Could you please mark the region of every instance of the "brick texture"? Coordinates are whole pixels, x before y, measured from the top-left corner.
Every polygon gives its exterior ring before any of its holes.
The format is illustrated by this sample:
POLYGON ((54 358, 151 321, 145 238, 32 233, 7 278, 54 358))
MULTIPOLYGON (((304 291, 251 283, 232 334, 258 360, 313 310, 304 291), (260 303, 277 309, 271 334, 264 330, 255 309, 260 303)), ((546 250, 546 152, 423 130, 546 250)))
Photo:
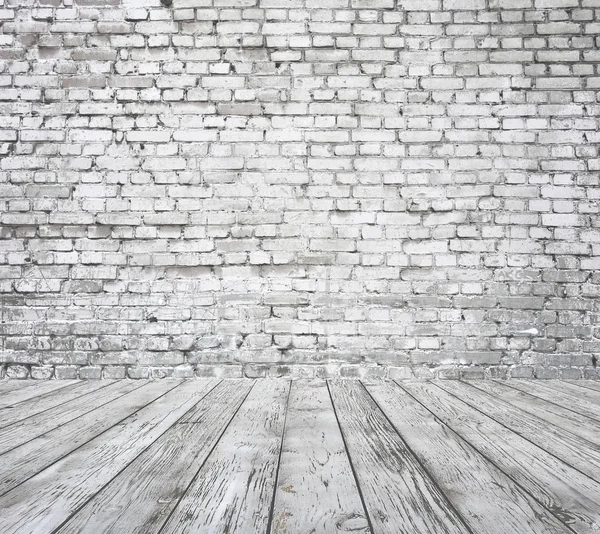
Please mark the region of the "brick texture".
POLYGON ((598 378, 597 356, 600 351, 600 1, 594 0, 174 0, 168 7, 155 0, 3 0, 0 13, 0 376, 16 378, 247 376, 535 377, 598 378))

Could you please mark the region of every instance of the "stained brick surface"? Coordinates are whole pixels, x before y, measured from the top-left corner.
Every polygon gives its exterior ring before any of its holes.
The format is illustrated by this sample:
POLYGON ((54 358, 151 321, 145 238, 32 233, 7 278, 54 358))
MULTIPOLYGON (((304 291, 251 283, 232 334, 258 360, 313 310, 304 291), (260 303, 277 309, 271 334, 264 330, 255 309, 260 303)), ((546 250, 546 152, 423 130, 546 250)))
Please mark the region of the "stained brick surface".
POLYGON ((0 376, 17 377, 279 376, 597 377, 596 356, 600 350, 600 215, 600 1, 590 0, 177 0, 165 7, 157 0, 3 0, 0 13, 0 376))

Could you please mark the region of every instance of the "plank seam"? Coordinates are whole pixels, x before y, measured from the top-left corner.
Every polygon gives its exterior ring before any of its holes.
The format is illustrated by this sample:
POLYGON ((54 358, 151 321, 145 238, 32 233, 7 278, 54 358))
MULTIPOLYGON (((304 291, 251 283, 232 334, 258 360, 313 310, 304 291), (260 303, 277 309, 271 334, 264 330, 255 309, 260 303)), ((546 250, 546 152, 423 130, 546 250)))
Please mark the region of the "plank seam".
MULTIPOLYGON (((50 410, 64 406, 65 404, 79 400, 86 396, 99 392, 103 390, 107 387, 117 382, 113 380, 111 380, 97 389, 82 394, 69 400, 64 401, 54 406, 45 409, 27 416, 8 424, 4 426, 0 426, 2 430, 6 429, 13 425, 26 421, 31 418, 45 413, 50 410)), ((56 391, 58 392, 62 392, 63 388, 56 391)))
MULTIPOLYGON (((539 426, 545 426, 554 429, 562 435, 570 436, 573 439, 585 441, 590 447, 598 447, 598 445, 584 437, 574 433, 570 430, 562 428, 535 414, 527 411, 520 407, 513 404, 507 400, 486 390, 477 387, 466 381, 464 382, 460 381, 476 391, 485 394, 495 401, 505 404, 510 408, 518 411, 526 417, 531 417, 539 421, 542 424, 539 426)), ((559 414, 554 414, 558 417, 562 417, 559 414)), ((547 402, 542 399, 538 399, 543 402, 547 402)))
POLYGON ((220 433, 218 438, 213 445, 186 488, 178 499, 177 502, 163 522, 156 534, 162 534, 166 526, 192 485, 196 480, 200 472, 220 442, 224 434, 229 427, 253 389, 257 381, 253 381, 252 385, 223 429, 220 433))
MULTIPOLYGON (((144 383, 139 386, 116 397, 90 409, 89 411, 65 422, 40 434, 39 434, 24 442, 23 442, 16 446, 3 452, 0 452, 0 456, 4 455, 34 440, 58 429, 72 422, 81 417, 83 417, 90 413, 94 411, 131 393, 138 390, 145 385, 144 383)), ((9 428, 12 424, 8 426, 1 429, 0 430, 3 431, 9 428)), ((105 388, 100 388, 100 390, 96 390, 97 392, 105 388)))
POLYGON ((468 402, 464 401, 457 396, 446 390, 442 387, 435 383, 431 382, 434 386, 438 388, 474 409, 485 416, 491 419, 503 427, 531 443, 534 446, 544 451, 566 465, 567 465, 578 472, 597 483, 600 483, 600 481, 596 480, 558 456, 535 443, 519 432, 510 428, 493 417, 474 406, 468 402))
MULTIPOLYGON (((580 387, 590 391, 599 392, 599 390, 598 389, 589 387, 588 385, 590 381, 585 380, 587 381, 582 381, 566 382, 566 383, 580 387), (579 383, 579 382, 583 382, 584 383, 579 383)), ((592 381, 590 382, 596 383, 600 383, 600 381, 592 381)))
MULTIPOLYGON (((49 395, 51 395, 73 385, 83 383, 79 380, 74 382, 68 380, 67 383, 61 386, 41 394, 39 396, 33 395, 32 396, 22 400, 15 403, 10 403, 6 405, 0 405, 0 409, 11 408, 19 408, 21 404, 25 403, 33 399, 42 399, 49 395)), ((48 381, 40 381, 40 384, 44 384, 48 381)), ((22 389, 16 390, 21 392, 22 389)), ((31 389, 34 390, 33 386, 31 389)), ((28 390, 30 388, 25 388, 28 390)))
POLYGON ((582 414, 564 405, 554 401, 540 397, 531 392, 522 390, 514 387, 506 381, 496 380, 495 379, 490 381, 492 382, 508 388, 519 393, 521 393, 534 398, 540 401, 556 406, 563 409, 568 410, 578 415, 592 420, 596 422, 600 422, 600 420, 588 415, 582 414))
MULTIPOLYGON (((518 391, 546 402, 550 403, 568 410, 576 414, 594 420, 592 421, 600 422, 600 417, 596 418, 582 413, 576 410, 564 405, 545 399, 527 391, 525 391, 515 388, 508 384, 505 385, 516 391, 518 391)), ((566 392, 562 392, 566 395, 570 394, 566 392)), ((578 398, 573 395, 570 395, 574 398, 578 398)), ((551 393, 553 390, 548 391, 551 393)), ((550 389, 548 387, 547 391, 550 389)))
POLYGON ((283 430, 282 432, 278 457, 275 479, 273 489, 273 493, 270 506, 266 532, 270 534, 273 521, 273 514, 274 510, 278 484, 280 467, 287 424, 287 418, 289 410, 289 401, 292 389, 292 381, 289 382, 288 394, 286 400, 286 408, 284 418, 283 430))
MULTIPOLYGON (((125 420, 146 407, 153 402, 159 399, 180 385, 178 384, 172 388, 130 414, 124 417, 108 428, 97 435, 91 438, 74 449, 67 454, 58 458, 39 471, 26 478, 7 491, 0 494, 0 498, 17 488, 28 480, 48 469, 61 460, 84 446, 91 441, 101 436, 125 420)), ((144 384, 140 387, 128 392, 114 400, 117 400, 128 394, 138 391, 144 384)))
POLYGON ((404 439, 393 423, 389 418, 387 414, 379 405, 375 399, 368 390, 362 381, 359 382, 368 395, 372 400, 384 417, 391 426, 398 437, 402 442, 408 451, 426 475, 445 498, 450 508, 458 517, 469 533, 475 534, 458 510, 451 501, 446 493, 438 483, 434 476, 429 471, 414 452, 413 450, 404 439))
MULTIPOLYGON (((92 495, 79 506, 57 527, 53 530, 51 534, 56 534, 82 509, 106 487, 133 463, 137 458, 143 454, 175 424, 195 407, 195 405, 189 409, 174 423, 161 434, 151 443, 136 455, 120 470, 106 483, 96 492, 92 495)), ((143 409, 172 391, 181 386, 184 381, 182 381, 174 387, 142 407, 140 410, 143 409)), ((203 399, 219 385, 223 381, 219 381, 203 395, 198 399, 198 403, 203 399)), ((126 417, 130 417, 139 411, 138 409, 134 413, 126 417)), ((120 424, 122 420, 114 425, 120 424)))
POLYGON ((340 433, 346 454, 355 482, 369 528, 369 532, 373 534, 375 533, 362 490, 352 458, 347 444, 345 435, 341 424, 340 423, 337 411, 330 388, 329 380, 326 381, 327 388, 334 414, 340 433))
POLYGON ((497 464, 473 445, 465 438, 439 417, 408 390, 403 387, 394 379, 393 382, 429 412, 433 416, 435 420, 449 429, 456 436, 470 447, 474 452, 482 457, 500 471, 528 496, 562 524, 571 532, 574 534, 579 534, 574 530, 556 514, 548 508, 538 499, 515 479, 507 473, 497 464))

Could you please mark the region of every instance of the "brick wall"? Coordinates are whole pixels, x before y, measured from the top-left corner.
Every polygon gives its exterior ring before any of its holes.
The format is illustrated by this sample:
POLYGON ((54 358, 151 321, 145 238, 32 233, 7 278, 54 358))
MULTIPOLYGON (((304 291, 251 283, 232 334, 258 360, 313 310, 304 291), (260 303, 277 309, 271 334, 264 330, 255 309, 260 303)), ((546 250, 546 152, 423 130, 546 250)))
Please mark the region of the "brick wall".
POLYGON ((0 13, 0 377, 281 376, 595 377, 600 343, 600 215, 600 0, 173 0, 169 7, 155 0, 5 0, 0 13))

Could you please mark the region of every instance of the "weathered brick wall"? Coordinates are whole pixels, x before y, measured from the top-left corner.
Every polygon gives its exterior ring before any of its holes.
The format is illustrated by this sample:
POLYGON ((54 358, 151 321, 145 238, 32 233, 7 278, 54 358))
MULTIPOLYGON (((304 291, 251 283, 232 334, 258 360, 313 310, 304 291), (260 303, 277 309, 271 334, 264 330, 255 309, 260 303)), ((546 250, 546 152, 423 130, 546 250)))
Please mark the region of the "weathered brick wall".
POLYGON ((599 352, 600 182, 600 0, 173 0, 171 7, 152 0, 5 0, 0 13, 0 377, 89 377, 317 375, 588 377, 597 376, 595 354, 599 352))

